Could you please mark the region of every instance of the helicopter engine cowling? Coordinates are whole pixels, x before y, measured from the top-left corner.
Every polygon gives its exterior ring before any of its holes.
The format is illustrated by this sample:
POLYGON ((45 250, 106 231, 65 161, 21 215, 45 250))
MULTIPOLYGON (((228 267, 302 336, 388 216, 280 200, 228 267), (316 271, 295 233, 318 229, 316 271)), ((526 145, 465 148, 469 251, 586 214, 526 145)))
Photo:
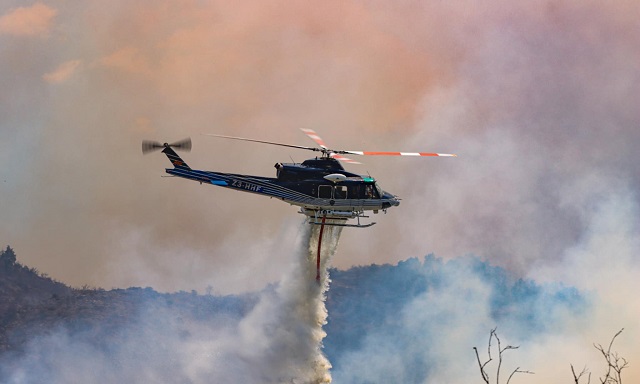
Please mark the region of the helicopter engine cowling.
POLYGON ((338 183, 346 180, 347 178, 345 175, 341 174, 333 173, 335 174, 331 174, 324 176, 324 180, 325 179, 334 183, 338 183))

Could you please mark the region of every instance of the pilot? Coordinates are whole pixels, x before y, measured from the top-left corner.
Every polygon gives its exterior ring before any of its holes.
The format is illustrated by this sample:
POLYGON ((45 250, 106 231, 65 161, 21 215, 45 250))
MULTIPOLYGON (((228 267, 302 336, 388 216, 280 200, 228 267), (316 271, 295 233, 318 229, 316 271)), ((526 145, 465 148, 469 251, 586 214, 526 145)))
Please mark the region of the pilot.
POLYGON ((372 199, 373 197, 373 187, 371 185, 367 185, 365 189, 366 193, 366 198, 368 199, 372 199))

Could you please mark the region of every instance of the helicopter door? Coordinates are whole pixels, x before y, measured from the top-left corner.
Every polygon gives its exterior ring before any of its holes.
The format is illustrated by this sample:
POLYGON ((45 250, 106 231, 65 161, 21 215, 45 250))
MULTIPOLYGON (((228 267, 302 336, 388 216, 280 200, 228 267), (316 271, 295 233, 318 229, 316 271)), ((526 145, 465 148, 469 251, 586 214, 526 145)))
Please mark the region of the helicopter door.
POLYGON ((352 185, 353 186, 350 186, 348 192, 349 190, 348 198, 351 199, 361 199, 361 189, 359 185, 352 185))
POLYGON ((328 185, 320 185, 318 188, 318 197, 320 198, 331 199, 332 197, 332 186, 328 185))

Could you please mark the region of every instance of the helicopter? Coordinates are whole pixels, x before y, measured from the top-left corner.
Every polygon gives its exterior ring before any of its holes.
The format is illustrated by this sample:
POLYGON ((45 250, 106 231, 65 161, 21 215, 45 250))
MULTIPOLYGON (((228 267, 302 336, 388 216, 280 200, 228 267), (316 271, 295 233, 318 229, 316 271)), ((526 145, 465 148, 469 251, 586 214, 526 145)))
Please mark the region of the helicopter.
POLYGON ((301 213, 309 217, 309 224, 365 228, 376 223, 360 224, 360 218, 369 218, 365 213, 370 210, 375 214, 400 204, 400 200, 397 196, 383 190, 372 176, 364 176, 346 171, 340 162, 361 164, 343 155, 381 156, 434 156, 455 157, 455 154, 429 153, 351 151, 329 149, 322 138, 312 129, 301 129, 304 133, 316 143, 319 147, 312 147, 215 134, 203 134, 213 137, 274 145, 320 152, 320 156, 297 163, 276 163, 276 178, 197 170, 191 168, 174 150, 190 151, 192 146, 190 137, 171 144, 146 140, 142 142, 142 153, 146 154, 161 149, 175 167, 164 170, 170 175, 208 184, 271 197, 299 207, 301 213), (357 219, 357 224, 347 224, 347 219, 357 219), (325 221, 331 220, 332 224, 325 221))
POLYGON ((317 133, 309 128, 301 130, 319 146, 315 147, 295 145, 216 134, 204 134, 213 137, 274 145, 320 152, 320 156, 297 163, 275 163, 276 178, 197 170, 191 168, 174 150, 190 151, 192 146, 190 137, 170 144, 146 140, 142 142, 142 153, 146 154, 161 149, 175 168, 164 169, 169 175, 208 184, 275 198, 300 208, 299 212, 307 216, 309 224, 320 225, 318 244, 316 281, 320 284, 320 257, 323 232, 325 225, 333 226, 367 228, 377 223, 361 224, 360 218, 369 218, 365 212, 372 211, 375 215, 381 210, 386 213, 387 209, 400 205, 400 200, 397 196, 382 190, 374 178, 346 171, 340 162, 360 164, 344 155, 383 156, 434 156, 455 157, 455 154, 430 153, 349 151, 329 149, 317 133), (357 219, 357 224, 347 224, 348 219, 357 219))

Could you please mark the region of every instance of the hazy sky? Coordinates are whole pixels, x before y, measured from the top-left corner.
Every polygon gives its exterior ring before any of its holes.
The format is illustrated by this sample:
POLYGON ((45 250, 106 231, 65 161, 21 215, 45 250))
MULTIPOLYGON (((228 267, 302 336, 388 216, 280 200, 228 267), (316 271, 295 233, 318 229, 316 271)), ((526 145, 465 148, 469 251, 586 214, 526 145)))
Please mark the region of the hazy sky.
MULTIPOLYGON (((152 285, 161 289, 202 289, 210 284, 221 291, 253 290, 279 278, 285 260, 278 258, 279 249, 291 242, 291 234, 303 218, 295 208, 271 200, 160 177, 169 163, 163 155, 141 157, 141 139, 174 140, 192 136, 195 150, 184 157, 195 168, 273 176, 275 162, 306 159, 311 153, 243 143, 226 142, 199 135, 204 132, 238 135, 312 146, 298 128, 315 128, 334 146, 363 149, 451 151, 458 148, 455 142, 440 146, 438 140, 414 141, 417 134, 448 128, 416 126, 425 97, 431 88, 451 85, 456 57, 463 53, 462 42, 443 32, 446 26, 432 24, 441 17, 417 4, 389 10, 387 5, 329 2, 310 7, 304 2, 249 2, 231 5, 226 2, 93 2, 74 4, 63 2, 3 4, 0 26, 2 96, 2 160, 9 165, 2 172, 2 241, 15 247, 22 261, 67 283, 105 286, 152 285), (424 14, 409 28, 405 20, 418 10, 424 14)), ((395 231, 403 216, 425 202, 417 200, 377 221, 389 221, 375 229, 346 235, 340 265, 401 260, 411 255, 398 253, 397 245, 414 234, 395 231), (367 247, 378 237, 387 243, 382 252, 374 252, 367 247)), ((352 171, 372 174, 382 180, 383 187, 406 196, 405 178, 416 179, 446 163, 438 159, 426 165, 412 159, 391 159, 381 162, 372 161, 352 171)), ((415 250, 424 255, 433 247, 427 244, 415 250)))
MULTIPOLYGON (((383 188, 404 198, 400 206, 374 217, 376 227, 344 231, 334 264, 340 267, 396 261, 429 253, 448 258, 472 253, 526 277, 541 269, 559 267, 564 255, 589 236, 590 220, 602 203, 617 195, 635 207, 640 186, 639 154, 634 145, 640 142, 640 33, 637 21, 640 7, 636 1, 533 1, 516 3, 459 1, 341 2, 255 1, 251 2, 201 1, 44 1, 40 2, 4 1, 0 6, 0 161, 0 242, 14 247, 21 261, 66 283, 107 287, 150 286, 163 290, 213 288, 220 293, 257 289, 280 278, 285 265, 280 250, 292 243, 302 218, 296 208, 268 199, 161 176, 169 163, 161 153, 143 157, 139 146, 143 139, 172 141, 191 136, 194 150, 183 157, 195 168, 271 176, 276 162, 306 159, 310 154, 297 150, 226 141, 199 135, 208 132, 312 146, 298 128, 315 128, 331 146, 346 149, 456 152, 459 158, 367 158, 348 169, 377 177, 383 188)), ((631 219, 631 237, 638 236, 637 217, 631 219)))

